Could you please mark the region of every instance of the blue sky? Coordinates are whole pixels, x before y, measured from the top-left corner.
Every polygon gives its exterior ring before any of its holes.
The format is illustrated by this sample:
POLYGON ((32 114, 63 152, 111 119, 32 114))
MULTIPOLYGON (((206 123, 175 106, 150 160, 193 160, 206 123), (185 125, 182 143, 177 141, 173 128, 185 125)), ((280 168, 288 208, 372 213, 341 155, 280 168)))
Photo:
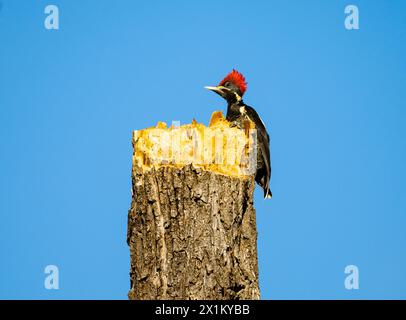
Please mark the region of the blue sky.
POLYGON ((260 189, 256 190, 260 284, 263 299, 406 299, 406 208, 404 193, 406 153, 406 3, 402 1, 314 1, 61 1, 0 0, 0 144, 0 299, 125 299, 129 286, 129 252, 126 242, 126 221, 131 199, 131 130, 152 126, 158 121, 189 123, 193 118, 207 124, 213 110, 225 110, 225 104, 218 96, 203 89, 204 85, 214 85, 234 67, 243 73, 249 82, 245 102, 257 109, 270 131, 272 156, 272 201, 263 201, 260 189), (344 28, 344 9, 350 3, 359 7, 360 29, 349 31, 344 28), (59 266, 60 290, 44 289, 44 268, 51 264, 59 266), (46 30, 44 9, 47 4, 57 5, 60 12, 59 30, 46 30), (359 290, 346 290, 344 268, 351 264, 359 267, 359 290))

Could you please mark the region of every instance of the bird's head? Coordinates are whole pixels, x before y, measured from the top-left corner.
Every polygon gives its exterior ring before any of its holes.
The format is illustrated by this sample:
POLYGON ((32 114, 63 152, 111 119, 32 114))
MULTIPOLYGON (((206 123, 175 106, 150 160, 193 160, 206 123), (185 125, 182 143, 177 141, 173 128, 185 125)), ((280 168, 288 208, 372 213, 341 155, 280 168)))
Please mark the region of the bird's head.
POLYGON ((229 103, 234 103, 240 101, 245 92, 247 87, 247 82, 246 84, 245 78, 242 74, 235 70, 233 70, 220 82, 218 86, 206 86, 205 88, 209 90, 213 91, 223 97, 229 103))

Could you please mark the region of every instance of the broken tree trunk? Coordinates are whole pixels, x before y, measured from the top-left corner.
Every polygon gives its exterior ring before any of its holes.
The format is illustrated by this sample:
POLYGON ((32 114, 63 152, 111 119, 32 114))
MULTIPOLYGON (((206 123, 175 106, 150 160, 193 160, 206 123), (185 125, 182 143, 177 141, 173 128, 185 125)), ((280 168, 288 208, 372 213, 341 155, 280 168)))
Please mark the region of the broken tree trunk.
POLYGON ((131 255, 131 288, 128 295, 130 299, 259 299, 256 220, 253 204, 254 179, 247 160, 257 155, 252 145, 253 137, 236 128, 230 128, 220 113, 214 113, 209 128, 197 123, 167 129, 165 124, 159 123, 157 127, 134 132, 133 143, 134 149, 132 175, 132 188, 133 194, 131 208, 128 215, 128 230, 127 239, 131 255))

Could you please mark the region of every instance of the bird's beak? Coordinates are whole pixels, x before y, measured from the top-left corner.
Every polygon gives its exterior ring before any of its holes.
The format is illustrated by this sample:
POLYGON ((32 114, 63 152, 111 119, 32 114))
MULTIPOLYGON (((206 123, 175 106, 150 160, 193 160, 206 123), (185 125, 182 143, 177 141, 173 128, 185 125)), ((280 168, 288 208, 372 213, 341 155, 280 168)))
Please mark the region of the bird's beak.
POLYGON ((205 86, 206 89, 213 91, 221 95, 222 95, 222 88, 219 86, 205 86))

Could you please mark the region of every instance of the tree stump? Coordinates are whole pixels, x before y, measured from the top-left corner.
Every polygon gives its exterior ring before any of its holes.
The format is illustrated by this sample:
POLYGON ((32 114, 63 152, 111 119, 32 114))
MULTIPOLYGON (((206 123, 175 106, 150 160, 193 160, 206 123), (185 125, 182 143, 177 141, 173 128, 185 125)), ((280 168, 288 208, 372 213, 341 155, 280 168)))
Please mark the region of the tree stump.
POLYGON ((260 294, 258 282, 257 239, 255 212, 253 205, 254 178, 247 159, 256 159, 254 136, 236 128, 231 128, 220 112, 214 112, 209 127, 194 122, 188 125, 168 128, 161 122, 156 127, 133 132, 133 141, 134 151, 132 173, 132 203, 128 215, 127 241, 130 248, 131 264, 130 277, 131 289, 127 295, 131 299, 259 299, 260 294))

